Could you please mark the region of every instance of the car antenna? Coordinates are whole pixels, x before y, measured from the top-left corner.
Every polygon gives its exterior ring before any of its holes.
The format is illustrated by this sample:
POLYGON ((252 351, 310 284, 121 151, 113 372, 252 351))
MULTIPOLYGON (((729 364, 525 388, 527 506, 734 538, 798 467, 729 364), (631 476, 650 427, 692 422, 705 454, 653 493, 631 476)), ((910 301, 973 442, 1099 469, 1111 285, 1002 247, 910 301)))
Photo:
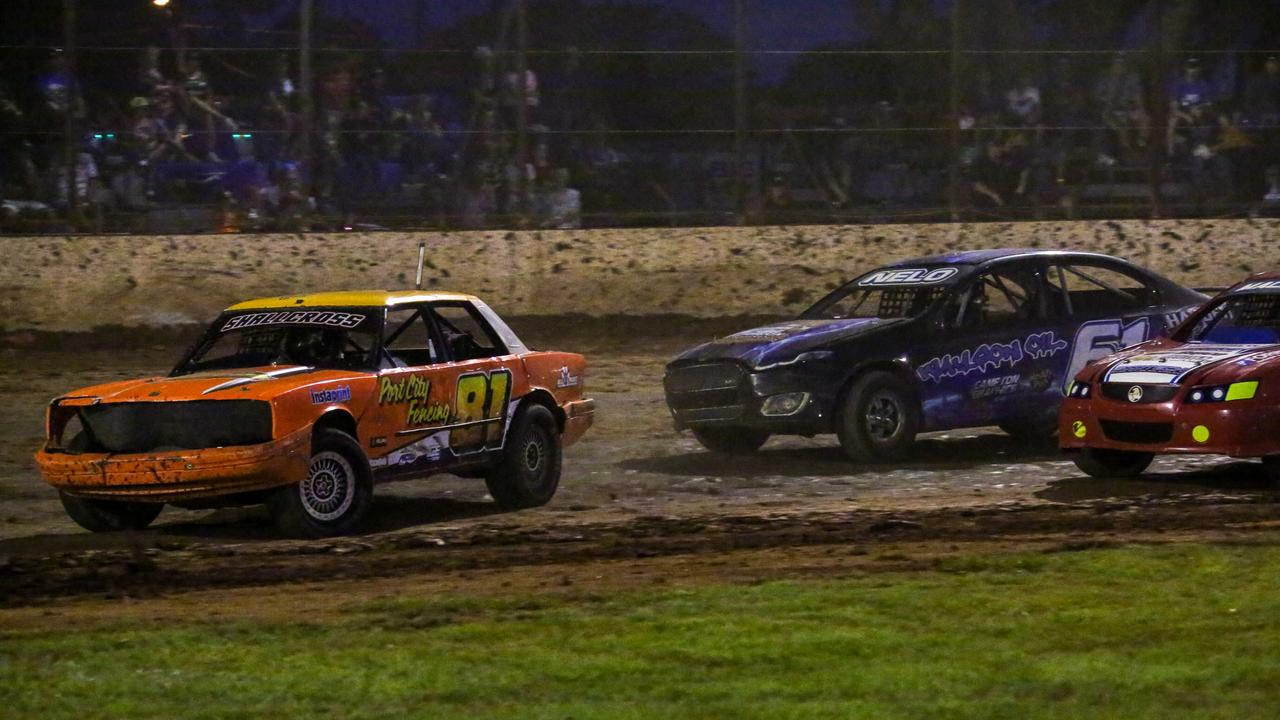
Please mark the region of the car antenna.
POLYGON ((418 256, 415 286, 416 291, 422 289, 423 270, 425 258, 425 252, 426 242, 420 242, 418 250, 418 256))

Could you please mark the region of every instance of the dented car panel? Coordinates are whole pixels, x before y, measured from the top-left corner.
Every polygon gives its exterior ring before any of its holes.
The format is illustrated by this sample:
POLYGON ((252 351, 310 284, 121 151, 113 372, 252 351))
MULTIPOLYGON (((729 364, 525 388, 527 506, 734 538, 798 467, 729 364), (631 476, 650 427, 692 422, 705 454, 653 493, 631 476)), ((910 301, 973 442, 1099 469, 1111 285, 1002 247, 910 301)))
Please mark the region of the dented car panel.
POLYGON ((46 417, 46 443, 35 458, 46 481, 66 493, 84 497, 164 502, 250 493, 297 482, 307 475, 315 427, 333 427, 348 433, 358 442, 377 481, 418 477, 460 468, 489 466, 500 459, 513 416, 522 403, 538 402, 551 408, 559 421, 564 446, 577 441, 592 423, 595 403, 583 395, 587 361, 576 353, 530 351, 488 306, 472 296, 453 293, 368 291, 264 299, 237 304, 221 314, 168 376, 108 383, 76 390, 51 402, 46 417), (417 344, 389 334, 407 325, 420 331, 417 344))

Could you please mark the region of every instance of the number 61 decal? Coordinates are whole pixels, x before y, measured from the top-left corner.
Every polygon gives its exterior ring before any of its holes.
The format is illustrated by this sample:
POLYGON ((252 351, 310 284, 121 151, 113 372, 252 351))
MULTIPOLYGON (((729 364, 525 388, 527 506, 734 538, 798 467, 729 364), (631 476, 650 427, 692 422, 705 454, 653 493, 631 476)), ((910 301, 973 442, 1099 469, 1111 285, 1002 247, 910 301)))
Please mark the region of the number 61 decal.
POLYGON ((455 454, 460 455, 501 448, 506 418, 512 387, 512 372, 502 369, 489 372, 478 372, 461 375, 457 380, 454 424, 475 423, 471 426, 453 429, 450 433, 450 446, 455 454))

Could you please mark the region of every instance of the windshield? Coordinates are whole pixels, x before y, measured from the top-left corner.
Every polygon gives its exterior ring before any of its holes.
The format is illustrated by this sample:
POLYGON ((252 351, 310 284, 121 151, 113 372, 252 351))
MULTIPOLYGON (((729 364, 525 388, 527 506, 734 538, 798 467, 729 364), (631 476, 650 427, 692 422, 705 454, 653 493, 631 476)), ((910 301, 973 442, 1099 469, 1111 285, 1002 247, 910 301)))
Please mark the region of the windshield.
POLYGON ((376 315, 367 308, 355 309, 251 312, 224 316, 217 321, 194 350, 173 372, 175 376, 207 371, 252 368, 283 365, 336 369, 369 369, 373 364, 373 352, 379 332, 376 315))
POLYGON ((1178 339, 1189 342, 1232 344, 1272 344, 1280 342, 1280 294, 1242 294, 1223 298, 1209 307, 1178 339))
POLYGON ((893 268, 874 271, 840 288, 803 313, 802 319, 836 319, 869 318, 889 319, 912 318, 922 315, 947 294, 958 271, 954 266, 915 268, 893 268))

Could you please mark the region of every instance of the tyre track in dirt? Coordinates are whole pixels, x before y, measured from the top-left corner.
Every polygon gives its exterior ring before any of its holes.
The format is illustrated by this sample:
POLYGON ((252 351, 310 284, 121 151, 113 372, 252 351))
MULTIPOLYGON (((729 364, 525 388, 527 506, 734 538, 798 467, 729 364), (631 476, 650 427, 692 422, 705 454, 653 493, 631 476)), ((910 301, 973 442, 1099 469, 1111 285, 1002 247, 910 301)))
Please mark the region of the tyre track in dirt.
POLYGON ((589 563, 605 560, 716 554, 752 549, 800 548, 827 545, 857 546, 868 551, 901 542, 942 544, 1001 541, 1011 549, 1051 542, 1067 550, 1110 545, 1172 532, 1193 539, 1199 531, 1219 538, 1225 527, 1241 534, 1275 531, 1280 522, 1280 505, 1269 492, 1233 494, 1198 494, 1065 504, 1012 502, 999 505, 907 511, 862 510, 645 516, 623 521, 589 521, 559 526, 488 522, 409 529, 376 535, 315 541, 280 541, 269 543, 183 543, 136 533, 128 549, 86 550, 0 560, 0 605, 15 607, 83 596, 144 598, 215 589, 376 578, 455 571, 589 563))

